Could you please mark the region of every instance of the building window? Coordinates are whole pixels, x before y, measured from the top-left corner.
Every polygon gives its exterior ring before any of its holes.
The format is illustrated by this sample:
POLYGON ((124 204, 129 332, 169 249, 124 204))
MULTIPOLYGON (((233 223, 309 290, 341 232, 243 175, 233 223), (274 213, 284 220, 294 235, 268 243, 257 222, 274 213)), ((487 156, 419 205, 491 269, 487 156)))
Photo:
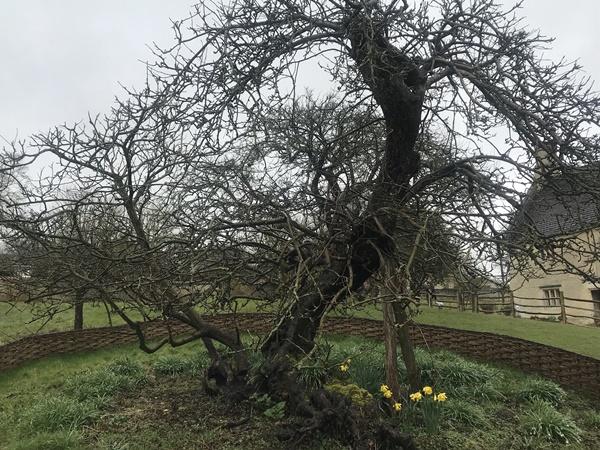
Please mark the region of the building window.
POLYGON ((560 304, 560 289, 558 288, 543 288, 544 295, 544 299, 547 306, 559 306, 560 304))

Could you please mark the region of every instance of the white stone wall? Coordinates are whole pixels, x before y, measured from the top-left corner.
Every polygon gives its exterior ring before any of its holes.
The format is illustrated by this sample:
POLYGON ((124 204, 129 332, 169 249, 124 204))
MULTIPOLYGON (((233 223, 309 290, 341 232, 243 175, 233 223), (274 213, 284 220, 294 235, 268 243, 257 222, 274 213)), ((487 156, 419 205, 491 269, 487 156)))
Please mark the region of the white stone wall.
MULTIPOLYGON (((525 305, 517 312, 518 316, 526 318, 537 315, 533 312, 551 313, 560 318, 560 306, 546 306, 542 308, 527 308, 527 306, 541 306, 546 305, 543 288, 548 287, 555 287, 563 292, 565 299, 566 314, 586 317, 568 317, 569 323, 585 325, 595 325, 594 317, 600 318, 594 310, 594 304, 574 301, 570 299, 592 300, 592 290, 597 289, 593 284, 584 281, 581 276, 564 272, 559 265, 545 266, 551 273, 545 273, 540 269, 535 269, 532 261, 527 272, 527 278, 521 273, 512 273, 512 278, 510 282, 510 287, 515 299, 515 303, 525 305), (585 307, 586 311, 576 309, 585 307)), ((585 250, 585 242, 595 242, 598 238, 598 231, 591 233, 584 233, 573 237, 574 247, 583 248, 581 252, 566 249, 563 255, 568 262, 583 270, 597 275, 600 270, 600 262, 596 261, 589 262, 589 256, 585 250)))

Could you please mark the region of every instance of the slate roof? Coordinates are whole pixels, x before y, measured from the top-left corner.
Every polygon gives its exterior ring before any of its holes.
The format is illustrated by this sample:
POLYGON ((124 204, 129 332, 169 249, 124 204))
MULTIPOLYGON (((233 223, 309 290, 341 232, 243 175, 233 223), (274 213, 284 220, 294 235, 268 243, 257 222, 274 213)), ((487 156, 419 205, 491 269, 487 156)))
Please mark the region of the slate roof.
POLYGON ((570 235, 588 230, 593 228, 600 227, 600 165, 575 168, 562 168, 554 173, 545 176, 535 181, 520 210, 515 217, 515 225, 511 232, 522 236, 531 233, 539 237, 546 238, 570 235))

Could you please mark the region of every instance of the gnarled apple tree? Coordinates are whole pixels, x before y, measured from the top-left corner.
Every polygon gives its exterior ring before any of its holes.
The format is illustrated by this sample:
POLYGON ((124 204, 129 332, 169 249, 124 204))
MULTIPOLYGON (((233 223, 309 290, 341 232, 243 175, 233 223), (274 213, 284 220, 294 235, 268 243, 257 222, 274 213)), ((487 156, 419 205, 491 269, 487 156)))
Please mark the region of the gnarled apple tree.
MULTIPOLYGON (((519 228, 520 239, 505 236, 532 180, 548 177, 548 160, 555 171, 572 165, 585 166, 598 159, 599 98, 576 64, 546 61, 542 53, 551 40, 527 29, 518 15, 518 7, 507 9, 494 0, 425 0, 413 6, 405 1, 234 0, 201 2, 187 19, 175 22, 176 42, 172 48, 155 50, 156 61, 148 67, 148 83, 137 91, 128 91, 109 114, 33 136, 28 145, 13 145, 7 152, 16 167, 52 162, 53 166, 35 180, 19 181, 2 200, 0 221, 6 231, 6 241, 16 243, 25 236, 46 251, 86 256, 95 263, 62 265, 80 288, 93 289, 138 331, 143 349, 153 351, 129 313, 132 308, 189 324, 195 331, 186 341, 202 339, 214 360, 212 376, 223 382, 247 382, 248 363, 238 334, 212 326, 203 314, 220 309, 235 310, 238 300, 251 298, 277 312, 277 319, 261 347, 267 362, 262 372, 263 389, 288 388, 291 408, 313 414, 304 432, 324 426, 317 406, 331 405, 331 398, 315 395, 310 403, 290 379, 290 357, 311 353, 324 316, 334 308, 342 308, 376 278, 390 291, 397 321, 405 320, 404 309, 430 280, 451 270, 491 270, 505 252, 533 259, 544 238, 533 229, 519 228), (224 358, 212 342, 217 341, 233 351, 234 359, 224 358), (55 226, 57 220, 71 224, 68 230, 55 226), (335 94, 314 93, 331 89, 335 94)), ((354 426, 339 426, 348 440, 357 439, 354 426)), ((173 337, 161 343, 180 343, 173 337)))

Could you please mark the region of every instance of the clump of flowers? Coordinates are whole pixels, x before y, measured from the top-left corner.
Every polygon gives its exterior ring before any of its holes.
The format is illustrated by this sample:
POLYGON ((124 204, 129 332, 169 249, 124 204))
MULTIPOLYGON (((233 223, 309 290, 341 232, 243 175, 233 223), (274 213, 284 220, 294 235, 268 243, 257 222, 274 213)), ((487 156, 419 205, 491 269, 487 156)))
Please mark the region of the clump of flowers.
POLYGON ((382 384, 380 388, 380 392, 381 392, 384 398, 388 399, 392 398, 393 394, 389 387, 387 385, 383 384, 382 384))
POLYGON ((421 393, 422 392, 416 392, 412 394, 411 393, 409 397, 411 401, 415 402, 419 402, 422 398, 423 397, 421 393))
MULTIPOLYGON (((385 399, 392 399, 393 395, 393 393, 389 387, 388 385, 382 384, 380 388, 381 393, 385 399)), ((399 412, 400 412, 402 408, 402 404, 401 403, 396 401, 392 401, 391 406, 394 411, 399 412)))
POLYGON ((441 414, 441 404, 447 400, 447 396, 445 392, 434 393, 433 388, 429 386, 425 386, 420 390, 409 395, 410 400, 414 403, 414 405, 420 404, 420 408, 423 414, 423 418, 426 430, 431 433, 438 431, 441 414))
POLYGON ((349 358, 339 365, 339 370, 344 373, 348 372, 348 371, 350 367, 351 359, 349 358))
POLYGON ((443 402, 447 400, 447 398, 446 394, 442 392, 443 393, 441 393, 434 395, 434 401, 443 402))

